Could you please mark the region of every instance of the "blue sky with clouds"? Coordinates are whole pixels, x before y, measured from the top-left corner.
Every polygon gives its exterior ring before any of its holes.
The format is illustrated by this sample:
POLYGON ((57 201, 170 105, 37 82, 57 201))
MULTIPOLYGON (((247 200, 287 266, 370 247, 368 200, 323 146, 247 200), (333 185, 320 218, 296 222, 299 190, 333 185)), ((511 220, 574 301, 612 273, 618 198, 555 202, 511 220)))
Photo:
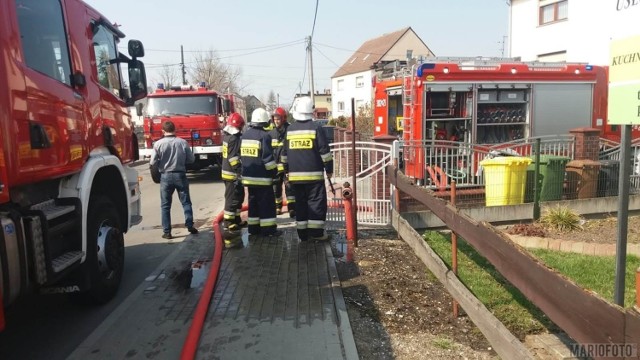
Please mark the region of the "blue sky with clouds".
POLYGON ((149 82, 153 83, 159 79, 157 72, 163 64, 171 64, 178 69, 180 61, 180 45, 184 45, 186 65, 192 64, 194 54, 201 51, 215 50, 223 62, 239 67, 242 72, 242 82, 245 86, 243 95, 252 94, 264 100, 271 89, 280 96, 280 103, 290 103, 301 83, 304 93, 309 90, 309 73, 306 64, 305 38, 313 34, 313 54, 315 90, 330 88, 330 77, 362 43, 372 38, 410 26, 437 56, 502 56, 502 38, 508 34, 508 6, 506 0, 467 0, 447 1, 425 0, 405 0, 397 2, 377 0, 360 1, 350 0, 319 0, 314 26, 315 0, 277 0, 271 1, 245 0, 223 1, 199 0, 84 0, 112 21, 121 25, 120 29, 130 38, 142 40, 147 53, 143 59, 148 69, 149 82))

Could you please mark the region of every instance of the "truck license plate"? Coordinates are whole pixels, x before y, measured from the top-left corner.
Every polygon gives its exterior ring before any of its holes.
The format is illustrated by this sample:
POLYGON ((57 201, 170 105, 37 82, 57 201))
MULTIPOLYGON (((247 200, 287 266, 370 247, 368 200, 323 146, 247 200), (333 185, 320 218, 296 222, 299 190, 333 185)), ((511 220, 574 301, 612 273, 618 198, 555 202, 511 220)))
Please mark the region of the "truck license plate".
POLYGON ((199 158, 202 159, 207 159, 208 157, 208 155, 204 154, 199 155, 199 158))

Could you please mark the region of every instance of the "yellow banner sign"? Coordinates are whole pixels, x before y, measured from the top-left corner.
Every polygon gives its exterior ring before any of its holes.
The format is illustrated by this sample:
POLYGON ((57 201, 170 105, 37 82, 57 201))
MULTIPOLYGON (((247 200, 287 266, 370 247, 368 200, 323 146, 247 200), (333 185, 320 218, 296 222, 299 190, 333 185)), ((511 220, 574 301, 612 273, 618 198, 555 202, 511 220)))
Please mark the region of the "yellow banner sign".
POLYGON ((609 76, 608 111, 608 124, 640 124, 640 36, 611 41, 609 76))

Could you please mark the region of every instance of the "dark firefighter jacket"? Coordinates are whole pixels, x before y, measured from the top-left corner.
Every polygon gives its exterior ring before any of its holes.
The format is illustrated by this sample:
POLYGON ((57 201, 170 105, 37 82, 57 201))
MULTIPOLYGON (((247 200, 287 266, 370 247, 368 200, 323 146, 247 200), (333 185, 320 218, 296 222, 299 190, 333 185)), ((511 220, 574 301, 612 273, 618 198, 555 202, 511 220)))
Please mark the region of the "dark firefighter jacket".
POLYGON ((324 181, 324 171, 331 174, 333 173, 333 160, 329 145, 323 130, 319 124, 311 120, 304 121, 296 121, 288 127, 281 160, 285 166, 285 171, 288 175, 288 180, 292 183, 298 183, 324 181))
POLYGON ((241 173, 242 168, 241 167, 240 148, 241 142, 241 133, 231 134, 224 132, 222 151, 222 163, 221 176, 223 181, 233 181, 237 179, 241 173))
POLYGON ((251 126, 242 136, 241 146, 242 178, 243 185, 248 186, 271 186, 273 177, 275 176, 276 163, 273 156, 273 151, 271 143, 271 137, 267 131, 262 127, 258 126, 251 126))
POLYGON ((274 154, 274 158, 277 164, 277 169, 279 173, 284 171, 284 166, 282 163, 281 157, 283 150, 284 143, 289 123, 285 121, 280 129, 276 128, 272 129, 269 133, 272 138, 272 145, 274 154))

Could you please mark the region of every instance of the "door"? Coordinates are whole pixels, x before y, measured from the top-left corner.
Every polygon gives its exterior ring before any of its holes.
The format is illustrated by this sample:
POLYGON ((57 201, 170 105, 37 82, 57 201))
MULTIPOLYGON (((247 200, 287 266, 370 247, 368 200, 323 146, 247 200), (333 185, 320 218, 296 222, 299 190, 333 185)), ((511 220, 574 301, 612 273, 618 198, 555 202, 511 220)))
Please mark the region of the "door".
POLYGON ((26 112, 17 122, 18 131, 16 135, 18 144, 17 170, 19 181, 34 182, 71 173, 83 161, 85 124, 83 118, 84 101, 82 96, 72 85, 72 70, 62 6, 59 1, 15 0, 17 9, 22 51, 22 62, 26 86, 26 112))

